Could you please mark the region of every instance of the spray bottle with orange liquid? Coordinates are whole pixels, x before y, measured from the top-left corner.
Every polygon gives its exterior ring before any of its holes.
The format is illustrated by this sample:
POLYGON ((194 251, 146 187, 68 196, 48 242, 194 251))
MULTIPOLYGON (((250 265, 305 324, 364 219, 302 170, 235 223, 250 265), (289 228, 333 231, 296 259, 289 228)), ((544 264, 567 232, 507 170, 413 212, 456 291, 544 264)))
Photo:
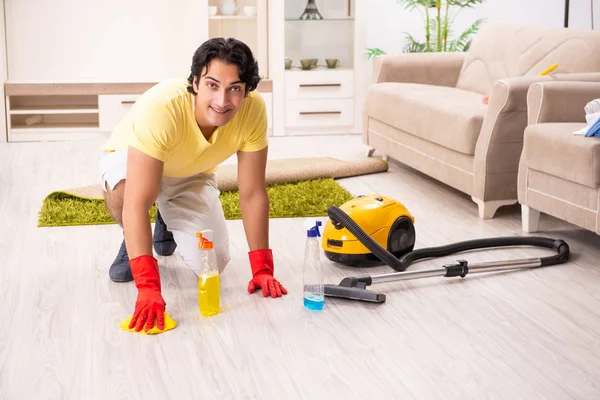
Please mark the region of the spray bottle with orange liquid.
POLYGON ((199 240, 198 249, 204 253, 201 257, 202 263, 200 267, 200 274, 198 284, 198 302, 200 313, 204 316, 211 316, 220 312, 220 282, 219 271, 217 263, 215 251, 213 247, 213 233, 210 229, 201 232, 197 232, 196 236, 199 240))

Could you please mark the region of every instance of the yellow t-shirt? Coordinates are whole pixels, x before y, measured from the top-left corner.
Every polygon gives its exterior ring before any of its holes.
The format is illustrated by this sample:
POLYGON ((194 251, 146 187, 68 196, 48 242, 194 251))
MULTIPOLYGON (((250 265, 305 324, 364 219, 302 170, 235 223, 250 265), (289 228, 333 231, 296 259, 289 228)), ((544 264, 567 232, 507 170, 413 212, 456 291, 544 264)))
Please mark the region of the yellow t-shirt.
POLYGON ((163 175, 167 177, 186 177, 201 173, 213 173, 218 165, 238 151, 259 151, 268 145, 267 128, 268 122, 264 100, 257 91, 251 91, 244 100, 236 115, 226 125, 216 128, 209 140, 204 137, 194 117, 193 94, 187 91, 187 80, 177 79, 162 82, 151 88, 138 98, 129 112, 115 128, 106 144, 101 147, 102 151, 126 150, 130 146, 164 162, 163 175))

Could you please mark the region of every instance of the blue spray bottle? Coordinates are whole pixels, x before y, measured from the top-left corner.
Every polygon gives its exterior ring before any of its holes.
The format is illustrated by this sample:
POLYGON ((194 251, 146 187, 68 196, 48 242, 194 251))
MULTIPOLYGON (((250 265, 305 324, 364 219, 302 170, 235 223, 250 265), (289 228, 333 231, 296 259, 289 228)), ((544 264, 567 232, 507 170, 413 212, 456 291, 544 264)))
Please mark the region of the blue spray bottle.
POLYGON ((320 235, 319 227, 323 222, 309 218, 304 225, 307 232, 307 238, 306 242, 303 269, 304 306, 309 309, 314 310, 322 310, 324 303, 324 278, 322 265, 320 261, 320 235))

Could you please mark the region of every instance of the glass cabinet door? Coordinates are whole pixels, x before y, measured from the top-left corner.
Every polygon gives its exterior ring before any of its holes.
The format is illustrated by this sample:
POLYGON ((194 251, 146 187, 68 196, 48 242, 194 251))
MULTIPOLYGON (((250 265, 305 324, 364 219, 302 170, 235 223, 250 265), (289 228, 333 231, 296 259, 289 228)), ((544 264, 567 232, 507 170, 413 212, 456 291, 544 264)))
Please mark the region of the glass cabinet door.
POLYGON ((316 69, 353 69, 354 65, 354 0, 285 0, 285 68, 289 70, 303 70, 308 71, 316 69))
POLYGON ((260 73, 263 78, 269 78, 268 63, 267 33, 268 29, 267 0, 208 0, 208 34, 209 38, 220 37, 233 37, 244 42, 250 47, 259 63, 260 73))

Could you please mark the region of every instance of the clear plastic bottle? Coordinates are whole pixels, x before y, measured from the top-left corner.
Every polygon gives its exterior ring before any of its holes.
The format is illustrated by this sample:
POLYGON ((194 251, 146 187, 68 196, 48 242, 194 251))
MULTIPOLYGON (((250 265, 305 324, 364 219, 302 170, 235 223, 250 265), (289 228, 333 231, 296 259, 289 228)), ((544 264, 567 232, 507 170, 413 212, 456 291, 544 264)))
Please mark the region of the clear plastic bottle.
POLYGON ((212 241, 214 233, 210 230, 206 230, 195 234, 199 239, 198 248, 204 253, 201 257, 202 263, 198 283, 198 302, 200 313, 204 316, 211 316, 220 312, 220 279, 216 256, 212 241))
POLYGON ((307 231, 307 236, 303 266, 304 306, 311 310, 321 310, 324 305, 324 278, 322 266, 320 259, 320 240, 318 239, 320 236, 319 226, 323 225, 321 221, 309 219, 304 225, 307 231))

